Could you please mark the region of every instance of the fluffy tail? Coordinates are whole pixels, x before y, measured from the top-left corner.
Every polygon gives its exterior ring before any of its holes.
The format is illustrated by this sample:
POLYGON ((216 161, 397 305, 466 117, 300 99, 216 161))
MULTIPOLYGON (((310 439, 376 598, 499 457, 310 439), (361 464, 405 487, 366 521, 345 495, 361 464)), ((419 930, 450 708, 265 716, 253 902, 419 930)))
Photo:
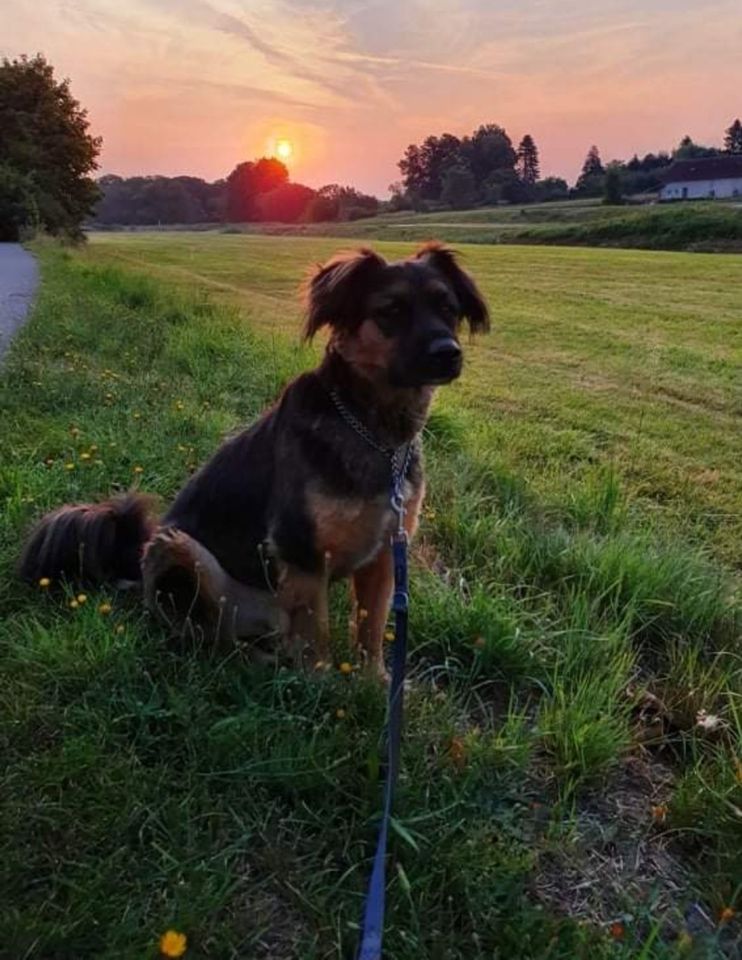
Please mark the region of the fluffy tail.
POLYGON ((23 551, 19 565, 19 575, 26 581, 35 582, 44 577, 56 580, 61 578, 92 583, 121 580, 137 581, 141 578, 140 563, 143 547, 154 531, 156 523, 151 513, 152 500, 140 494, 129 494, 97 504, 66 505, 42 518, 30 534, 23 551))

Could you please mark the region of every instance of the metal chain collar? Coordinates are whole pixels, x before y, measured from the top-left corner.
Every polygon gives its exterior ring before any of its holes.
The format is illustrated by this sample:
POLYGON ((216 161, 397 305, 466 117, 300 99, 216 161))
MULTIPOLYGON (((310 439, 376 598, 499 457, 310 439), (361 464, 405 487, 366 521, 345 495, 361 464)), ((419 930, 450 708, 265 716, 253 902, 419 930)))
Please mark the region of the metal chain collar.
POLYGON ((329 393, 331 399, 342 418, 366 443, 389 459, 391 467, 391 492, 390 496, 392 508, 398 516, 399 530, 403 530, 404 504, 404 480, 411 461, 414 439, 396 448, 387 446, 380 443, 369 429, 346 405, 339 396, 336 390, 332 389, 329 393))

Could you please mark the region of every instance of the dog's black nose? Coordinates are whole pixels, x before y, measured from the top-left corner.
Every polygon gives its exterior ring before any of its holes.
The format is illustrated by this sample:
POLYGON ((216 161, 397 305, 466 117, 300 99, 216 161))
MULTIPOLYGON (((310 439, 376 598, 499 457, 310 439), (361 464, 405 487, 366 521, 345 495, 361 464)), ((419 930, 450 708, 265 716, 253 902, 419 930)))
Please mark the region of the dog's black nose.
POLYGON ((439 337, 431 341, 427 350, 428 356, 442 364, 451 363, 455 362, 461 355, 461 348, 455 339, 450 337, 439 337))

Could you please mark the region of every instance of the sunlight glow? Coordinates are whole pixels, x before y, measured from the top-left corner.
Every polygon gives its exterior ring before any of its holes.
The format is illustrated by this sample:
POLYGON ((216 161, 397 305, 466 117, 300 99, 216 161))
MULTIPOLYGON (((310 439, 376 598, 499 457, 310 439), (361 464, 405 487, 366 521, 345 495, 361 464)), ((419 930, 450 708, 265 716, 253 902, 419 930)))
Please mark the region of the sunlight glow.
POLYGON ((293 146, 289 140, 282 139, 277 142, 275 150, 276 156, 280 159, 285 161, 291 158, 293 154, 293 146))

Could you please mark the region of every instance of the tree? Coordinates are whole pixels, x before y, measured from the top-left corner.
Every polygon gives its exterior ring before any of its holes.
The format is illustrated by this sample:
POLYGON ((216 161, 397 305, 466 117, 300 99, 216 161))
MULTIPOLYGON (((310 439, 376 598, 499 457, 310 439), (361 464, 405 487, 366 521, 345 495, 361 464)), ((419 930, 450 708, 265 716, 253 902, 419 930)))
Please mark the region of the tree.
POLYGON ((471 137, 466 137, 461 141, 460 152, 462 159, 469 165, 479 190, 492 178, 492 174, 514 172, 517 157, 512 142, 505 129, 496 124, 481 125, 471 137))
POLYGON ((462 163, 457 163, 450 166, 444 171, 442 179, 443 183, 441 194, 441 199, 451 207, 455 209, 465 209, 473 205, 477 196, 477 191, 474 176, 470 168, 462 163))
POLYGON ((522 182, 532 187, 538 181, 540 172, 538 150, 534 141, 530 135, 526 134, 522 139, 517 150, 517 172, 522 182))
POLYGON ((680 142, 673 154, 673 159, 679 160, 704 158, 717 156, 721 153, 717 148, 709 147, 695 143, 689 135, 685 135, 680 142))
POLYGON ((584 161, 581 173, 581 178, 587 178, 600 175, 604 175, 605 171, 600 156, 597 146, 592 145, 589 150, 584 161))
POLYGON ((603 203, 606 205, 621 205, 623 201, 621 177, 619 164, 613 163, 609 165, 604 178, 603 193, 603 203))
POLYGON ((250 161, 238 164, 229 175, 226 182, 227 196, 226 202, 228 219, 232 222, 244 222, 260 218, 257 200, 259 195, 272 191, 288 182, 288 172, 286 166, 280 161, 274 158, 262 158, 254 162, 250 161))
POLYGON ((549 177, 537 182, 534 186, 534 199, 538 202, 547 202, 568 199, 569 194, 569 190, 567 182, 561 178, 555 177, 549 177))
POLYGON ((742 122, 737 117, 725 132, 724 149, 727 153, 734 154, 742 154, 742 122))
POLYGON ((579 196, 599 196, 602 192, 605 172, 597 146, 593 145, 589 150, 584 161, 580 176, 576 183, 574 193, 579 196))
POLYGON ((301 184, 287 182, 277 186, 273 189, 259 194, 256 199, 258 218, 263 221, 295 222, 303 218, 308 207, 315 195, 315 190, 301 184))
POLYGON ((102 139, 90 135, 87 113, 72 96, 68 80, 55 81, 53 68, 41 54, 31 58, 24 56, 14 60, 3 59, 0 65, 0 156, 3 168, 3 216, 11 218, 3 223, 3 233, 17 237, 22 228, 37 224, 53 234, 82 239, 81 225, 98 199, 98 188, 90 175, 96 168, 102 139))

